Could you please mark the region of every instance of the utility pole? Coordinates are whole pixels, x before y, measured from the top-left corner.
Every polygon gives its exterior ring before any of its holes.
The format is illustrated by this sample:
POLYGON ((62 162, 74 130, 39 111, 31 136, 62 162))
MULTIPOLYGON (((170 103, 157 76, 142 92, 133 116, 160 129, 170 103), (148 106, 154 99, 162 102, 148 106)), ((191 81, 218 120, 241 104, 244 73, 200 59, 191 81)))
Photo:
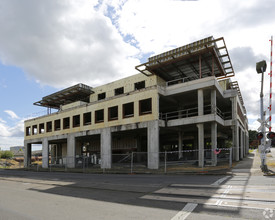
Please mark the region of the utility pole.
POLYGON ((259 146, 259 150, 261 154, 261 168, 263 172, 268 172, 268 169, 266 163, 266 152, 265 152, 267 148, 266 143, 266 127, 265 114, 263 104, 263 91, 264 77, 264 73, 266 70, 267 65, 265 60, 256 63, 256 70, 258 74, 262 74, 261 86, 260 99, 260 111, 261 119, 257 121, 260 121, 261 125, 259 129, 260 131, 261 129, 262 136, 261 141, 261 145, 259 146))

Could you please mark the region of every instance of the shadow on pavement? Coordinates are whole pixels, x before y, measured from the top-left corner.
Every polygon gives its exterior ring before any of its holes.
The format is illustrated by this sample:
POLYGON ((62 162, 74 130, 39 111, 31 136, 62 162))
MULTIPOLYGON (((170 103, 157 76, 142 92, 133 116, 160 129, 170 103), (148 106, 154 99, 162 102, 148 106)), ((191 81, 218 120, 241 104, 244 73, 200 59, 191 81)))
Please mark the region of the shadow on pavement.
MULTIPOLYGON (((208 195, 200 195, 196 193, 196 188, 194 183, 208 186, 220 179, 224 176, 198 175, 145 175, 95 174, 50 173, 45 173, 21 171, 16 171, 4 172, 0 171, 0 177, 8 177, 6 178, 14 177, 16 181, 26 181, 31 180, 40 187, 29 188, 29 190, 45 193, 71 197, 87 199, 115 203, 147 207, 173 210, 178 211, 182 209, 188 201, 184 202, 186 198, 193 201, 206 200, 213 199, 226 201, 226 197, 223 197, 224 192, 221 192, 221 185, 217 185, 210 188, 206 187, 204 190, 211 193, 208 195), (195 194, 189 193, 173 193, 159 194, 157 191, 164 188, 168 190, 176 190, 172 185, 176 183, 183 184, 179 189, 187 190, 195 194), (141 198, 146 195, 153 195, 156 199, 152 200, 141 198), (159 197, 165 197, 166 200, 157 199, 159 197), (189 183, 190 187, 184 186, 189 183)), ((234 167, 233 172, 236 176, 241 175, 246 178, 240 182, 234 175, 221 184, 234 184, 243 186, 241 198, 243 198, 245 190, 251 174, 249 171, 253 166, 254 154, 250 154, 234 167)), ((242 203, 242 199, 239 199, 239 208, 229 207, 225 208, 214 206, 206 206, 202 203, 198 202, 201 208, 195 208, 194 213, 204 211, 222 215, 226 213, 232 216, 239 215, 242 203)))

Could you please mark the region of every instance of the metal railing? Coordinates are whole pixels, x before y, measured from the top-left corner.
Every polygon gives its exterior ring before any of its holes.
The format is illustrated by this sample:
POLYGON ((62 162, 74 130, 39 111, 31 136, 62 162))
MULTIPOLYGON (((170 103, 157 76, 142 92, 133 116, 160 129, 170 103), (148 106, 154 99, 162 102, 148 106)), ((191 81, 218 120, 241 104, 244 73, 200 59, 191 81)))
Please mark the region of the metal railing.
MULTIPOLYGON (((198 107, 193 107, 195 108, 190 108, 181 110, 164 113, 160 113, 159 115, 159 119, 167 121, 170 120, 185 118, 198 116, 198 107)), ((232 119, 232 113, 230 112, 223 112, 218 108, 216 107, 213 111, 211 105, 207 105, 205 106, 204 107, 204 115, 211 114, 212 112, 216 112, 216 114, 225 120, 232 119)))
POLYGON ((167 87, 170 86, 183 83, 186 82, 194 80, 194 78, 197 78, 195 77, 183 77, 185 78, 181 78, 173 80, 167 81, 166 84, 167 87))

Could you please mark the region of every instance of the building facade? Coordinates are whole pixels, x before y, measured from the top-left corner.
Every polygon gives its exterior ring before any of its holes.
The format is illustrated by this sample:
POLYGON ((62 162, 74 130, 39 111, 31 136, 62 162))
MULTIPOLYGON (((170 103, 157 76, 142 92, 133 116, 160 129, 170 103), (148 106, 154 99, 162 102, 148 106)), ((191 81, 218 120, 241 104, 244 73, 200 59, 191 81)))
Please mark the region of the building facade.
POLYGON ((25 166, 30 166, 31 148, 32 144, 42 144, 43 167, 47 168, 49 164, 49 156, 66 158, 66 165, 71 168, 76 167, 76 157, 84 155, 88 157, 95 154, 99 155, 101 168, 111 168, 113 163, 112 154, 128 152, 146 152, 147 168, 152 169, 159 169, 160 152, 171 150, 177 151, 179 160, 182 156, 182 152, 187 149, 196 149, 196 154, 187 156, 198 160, 198 166, 203 167, 206 159, 205 149, 209 149, 210 155, 206 156, 214 167, 217 163, 217 155, 214 153, 215 149, 225 147, 225 141, 232 141, 233 159, 237 161, 245 156, 248 152, 248 122, 246 116, 246 112, 238 84, 230 79, 234 72, 223 38, 216 39, 210 37, 149 58, 147 62, 135 67, 140 73, 111 83, 94 88, 82 84, 78 84, 43 98, 34 104, 57 110, 52 113, 25 121, 25 166))

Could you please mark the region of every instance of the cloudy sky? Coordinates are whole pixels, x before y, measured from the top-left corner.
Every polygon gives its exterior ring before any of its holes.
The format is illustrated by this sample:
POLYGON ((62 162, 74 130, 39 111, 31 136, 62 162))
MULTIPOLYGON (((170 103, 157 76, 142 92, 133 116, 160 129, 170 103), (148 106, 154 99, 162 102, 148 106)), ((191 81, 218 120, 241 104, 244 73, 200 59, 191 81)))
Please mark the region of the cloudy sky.
POLYGON ((35 101, 39 101, 43 97, 64 88, 81 82, 94 87, 136 73, 134 67, 140 63, 145 62, 149 56, 196 41, 209 36, 216 38, 224 37, 235 71, 235 77, 231 80, 238 80, 244 100, 248 115, 250 129, 256 129, 260 126, 256 120, 259 116, 260 77, 255 70, 255 63, 264 59, 268 62, 268 67, 265 77, 265 109, 267 109, 269 93, 269 83, 270 39, 275 30, 275 0, 251 0, 247 1, 233 0, 226 1, 220 0, 200 0, 196 1, 162 0, 61 0, 0 0, 0 136, 0 146, 3 150, 8 147, 23 144, 23 122, 28 118, 46 114, 46 109, 32 105, 35 101))

